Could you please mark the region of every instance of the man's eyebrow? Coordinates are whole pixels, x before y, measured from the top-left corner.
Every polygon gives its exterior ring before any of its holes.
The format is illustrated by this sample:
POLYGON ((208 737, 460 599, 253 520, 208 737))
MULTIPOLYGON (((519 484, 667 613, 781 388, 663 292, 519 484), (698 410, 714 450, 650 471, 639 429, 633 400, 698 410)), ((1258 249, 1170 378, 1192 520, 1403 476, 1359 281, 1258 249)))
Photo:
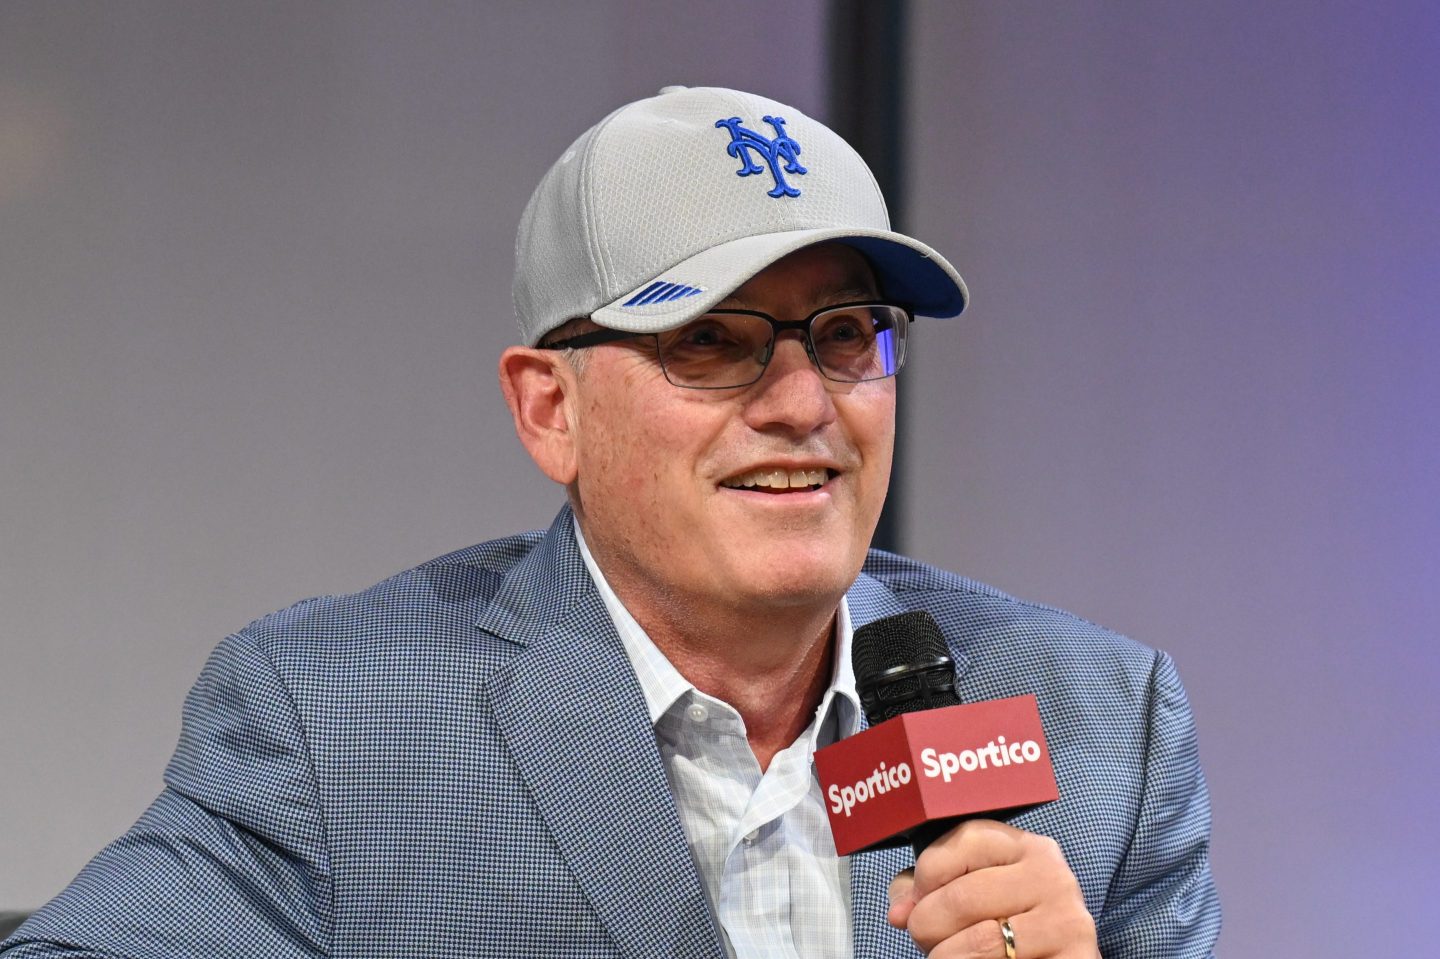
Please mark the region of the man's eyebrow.
POLYGON ((863 301, 873 301, 879 297, 878 291, 871 285, 849 287, 835 291, 830 295, 824 298, 836 303, 841 303, 863 301))

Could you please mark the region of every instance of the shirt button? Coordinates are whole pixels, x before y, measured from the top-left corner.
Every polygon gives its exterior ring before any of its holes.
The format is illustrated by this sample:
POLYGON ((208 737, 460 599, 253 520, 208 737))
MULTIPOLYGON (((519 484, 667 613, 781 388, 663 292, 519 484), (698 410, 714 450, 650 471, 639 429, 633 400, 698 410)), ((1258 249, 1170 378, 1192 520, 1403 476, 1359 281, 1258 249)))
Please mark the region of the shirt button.
POLYGON ((742 842, 747 846, 752 845, 757 839, 759 835, 759 830, 757 829, 750 832, 743 837, 742 842))
POLYGON ((694 722, 699 723, 704 723, 708 718, 708 711, 704 704, 698 703, 693 703, 687 707, 686 712, 687 716, 694 722))

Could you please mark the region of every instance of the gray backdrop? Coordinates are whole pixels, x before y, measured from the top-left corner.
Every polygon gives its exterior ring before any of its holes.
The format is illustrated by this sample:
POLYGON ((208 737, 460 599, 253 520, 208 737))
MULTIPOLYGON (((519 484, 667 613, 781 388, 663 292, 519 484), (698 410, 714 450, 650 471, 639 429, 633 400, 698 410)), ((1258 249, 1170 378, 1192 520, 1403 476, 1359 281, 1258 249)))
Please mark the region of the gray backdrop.
MULTIPOLYGON (((917 3, 911 30, 910 230, 948 253, 973 286, 975 308, 960 322, 922 327, 902 416, 910 439, 905 540, 911 553, 1109 624, 1176 655, 1196 709, 1216 810, 1215 863, 1227 914, 1222 952, 1311 956, 1417 952, 1440 875, 1434 809, 1440 516, 1435 486, 1440 224, 1439 16, 1427 2, 996 2, 917 3)), ((215 641, 257 615, 317 592, 354 589, 451 548, 547 521, 562 499, 528 463, 501 409, 492 365, 514 330, 508 294, 513 228, 533 182, 571 139, 608 109, 673 82, 751 87, 824 117, 824 3, 521 2, 477 4, 9 3, 0 10, 0 909, 38 906, 138 815, 159 787, 185 692, 215 641)))

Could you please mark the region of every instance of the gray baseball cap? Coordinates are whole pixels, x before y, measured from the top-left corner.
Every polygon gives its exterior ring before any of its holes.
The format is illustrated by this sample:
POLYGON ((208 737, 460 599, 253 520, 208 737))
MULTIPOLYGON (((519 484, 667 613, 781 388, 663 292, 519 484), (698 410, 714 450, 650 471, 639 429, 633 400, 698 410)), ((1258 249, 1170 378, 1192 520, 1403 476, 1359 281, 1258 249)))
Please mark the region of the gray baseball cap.
POLYGON ((523 213, 517 237, 513 296, 522 338, 531 346, 569 319, 586 316, 603 327, 635 332, 656 332, 675 328, 701 315, 761 270, 790 252, 821 242, 837 240, 857 248, 875 269, 885 296, 923 316, 948 317, 961 313, 969 295, 955 268, 926 244, 890 230, 884 199, 864 160, 836 133, 792 107, 755 95, 722 88, 666 87, 656 96, 621 107, 580 136, 543 177, 523 213))

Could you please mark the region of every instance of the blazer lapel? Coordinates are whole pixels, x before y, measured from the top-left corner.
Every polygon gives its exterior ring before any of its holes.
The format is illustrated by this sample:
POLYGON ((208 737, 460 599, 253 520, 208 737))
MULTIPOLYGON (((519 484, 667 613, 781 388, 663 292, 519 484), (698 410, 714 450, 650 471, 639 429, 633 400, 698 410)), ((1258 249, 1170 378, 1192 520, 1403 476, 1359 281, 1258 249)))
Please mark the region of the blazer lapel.
POLYGON ((907 932, 892 927, 885 919, 889 906, 889 883, 903 870, 913 868, 915 862, 912 850, 907 846, 855 854, 850 857, 851 874, 853 951, 857 959, 906 959, 923 955, 907 932))
POLYGON ((635 957, 674 956, 723 958, 724 952, 668 784, 640 686, 608 614, 579 553, 568 508, 562 511, 548 535, 509 575, 477 626, 527 648, 485 682, 497 722, 563 857, 623 954, 635 957))

